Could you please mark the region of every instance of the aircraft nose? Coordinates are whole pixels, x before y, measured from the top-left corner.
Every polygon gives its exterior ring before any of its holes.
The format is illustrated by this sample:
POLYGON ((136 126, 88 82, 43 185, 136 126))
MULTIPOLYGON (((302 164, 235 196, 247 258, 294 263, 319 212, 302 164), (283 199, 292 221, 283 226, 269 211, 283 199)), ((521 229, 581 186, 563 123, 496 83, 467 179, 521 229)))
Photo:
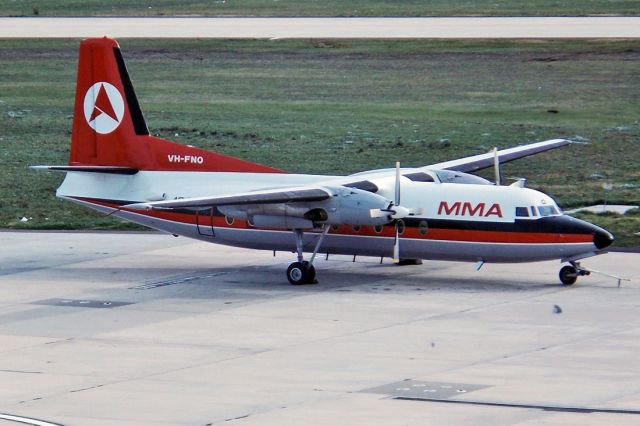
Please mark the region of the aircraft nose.
POLYGON ((610 246, 614 240, 614 236, 607 231, 601 228, 597 228, 594 234, 593 241, 596 248, 600 250, 610 246))

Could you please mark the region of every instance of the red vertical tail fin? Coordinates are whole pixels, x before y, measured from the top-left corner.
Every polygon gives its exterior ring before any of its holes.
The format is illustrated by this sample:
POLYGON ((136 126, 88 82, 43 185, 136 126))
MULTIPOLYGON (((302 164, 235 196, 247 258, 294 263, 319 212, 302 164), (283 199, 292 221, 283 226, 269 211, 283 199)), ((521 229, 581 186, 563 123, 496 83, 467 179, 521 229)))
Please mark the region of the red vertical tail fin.
POLYGON ((140 170, 210 171, 239 172, 282 172, 270 167, 179 144, 150 135, 131 82, 118 44, 115 40, 104 37, 81 41, 80 49, 71 146, 70 165, 77 166, 112 166, 134 168, 140 170))
POLYGON ((144 158, 149 156, 147 144, 137 139, 149 137, 149 133, 127 73, 117 41, 106 38, 90 39, 81 42, 78 70, 71 149, 70 165, 101 165, 133 167, 139 165, 144 158))

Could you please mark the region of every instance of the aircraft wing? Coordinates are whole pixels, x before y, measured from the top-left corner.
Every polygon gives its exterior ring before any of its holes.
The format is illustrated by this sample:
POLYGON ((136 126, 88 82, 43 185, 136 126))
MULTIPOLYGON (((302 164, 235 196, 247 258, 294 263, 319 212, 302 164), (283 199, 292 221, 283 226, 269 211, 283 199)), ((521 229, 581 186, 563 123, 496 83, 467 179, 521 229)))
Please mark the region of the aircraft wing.
POLYGON ((201 209, 216 206, 239 205, 266 204, 272 204, 296 202, 305 202, 322 201, 328 199, 334 195, 327 189, 320 187, 302 187, 298 188, 285 188, 257 191, 228 195, 205 197, 183 198, 179 199, 162 201, 130 204, 123 207, 138 210, 161 209, 167 210, 188 208, 195 209, 201 209))
MULTIPOLYGON (((524 145, 498 151, 497 154, 500 164, 504 163, 557 148, 573 143, 572 141, 565 139, 555 139, 524 145)), ((455 160, 434 164, 422 168, 432 170, 449 170, 467 173, 477 171, 494 166, 494 153, 490 153, 482 154, 455 160)))

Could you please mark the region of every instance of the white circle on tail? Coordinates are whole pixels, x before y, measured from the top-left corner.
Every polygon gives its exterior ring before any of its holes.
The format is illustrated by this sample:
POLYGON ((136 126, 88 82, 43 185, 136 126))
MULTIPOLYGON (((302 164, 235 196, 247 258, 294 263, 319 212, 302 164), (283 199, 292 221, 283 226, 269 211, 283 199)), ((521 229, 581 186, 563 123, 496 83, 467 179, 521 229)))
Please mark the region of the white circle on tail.
POLYGON ((84 98, 84 114, 88 125, 98 133, 103 134, 107 134, 113 132, 120 124, 124 115, 124 101, 122 96, 118 89, 108 82, 97 82, 90 87, 87 91, 84 98))

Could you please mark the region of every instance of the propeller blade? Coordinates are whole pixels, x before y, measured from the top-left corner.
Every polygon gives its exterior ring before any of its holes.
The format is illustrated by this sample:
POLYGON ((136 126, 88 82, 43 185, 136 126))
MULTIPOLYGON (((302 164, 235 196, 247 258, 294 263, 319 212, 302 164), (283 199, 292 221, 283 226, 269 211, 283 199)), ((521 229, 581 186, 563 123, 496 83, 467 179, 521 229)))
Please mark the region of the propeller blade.
POLYGON ((494 157, 494 164, 495 182, 496 186, 500 186, 501 184, 500 161, 499 163, 499 160, 498 151, 497 147, 494 147, 493 151, 494 157))
POLYGON ((395 214, 395 210, 387 209, 370 209, 369 212, 370 217, 373 218, 389 217, 390 215, 395 214))
POLYGON ((396 220, 395 229, 395 234, 393 250, 393 261, 394 263, 398 263, 400 262, 399 243, 399 232, 398 223, 396 220))
POLYGON ((401 183, 400 164, 399 160, 396 164, 395 184, 394 193, 394 203, 395 211, 392 216, 395 220, 395 233, 393 249, 393 263, 400 263, 399 234, 399 224, 398 220, 400 217, 404 217, 409 214, 408 209, 400 206, 401 198, 401 183))
POLYGON ((396 169, 395 188, 395 192, 394 203, 396 206, 400 205, 400 162, 396 162, 396 169))

